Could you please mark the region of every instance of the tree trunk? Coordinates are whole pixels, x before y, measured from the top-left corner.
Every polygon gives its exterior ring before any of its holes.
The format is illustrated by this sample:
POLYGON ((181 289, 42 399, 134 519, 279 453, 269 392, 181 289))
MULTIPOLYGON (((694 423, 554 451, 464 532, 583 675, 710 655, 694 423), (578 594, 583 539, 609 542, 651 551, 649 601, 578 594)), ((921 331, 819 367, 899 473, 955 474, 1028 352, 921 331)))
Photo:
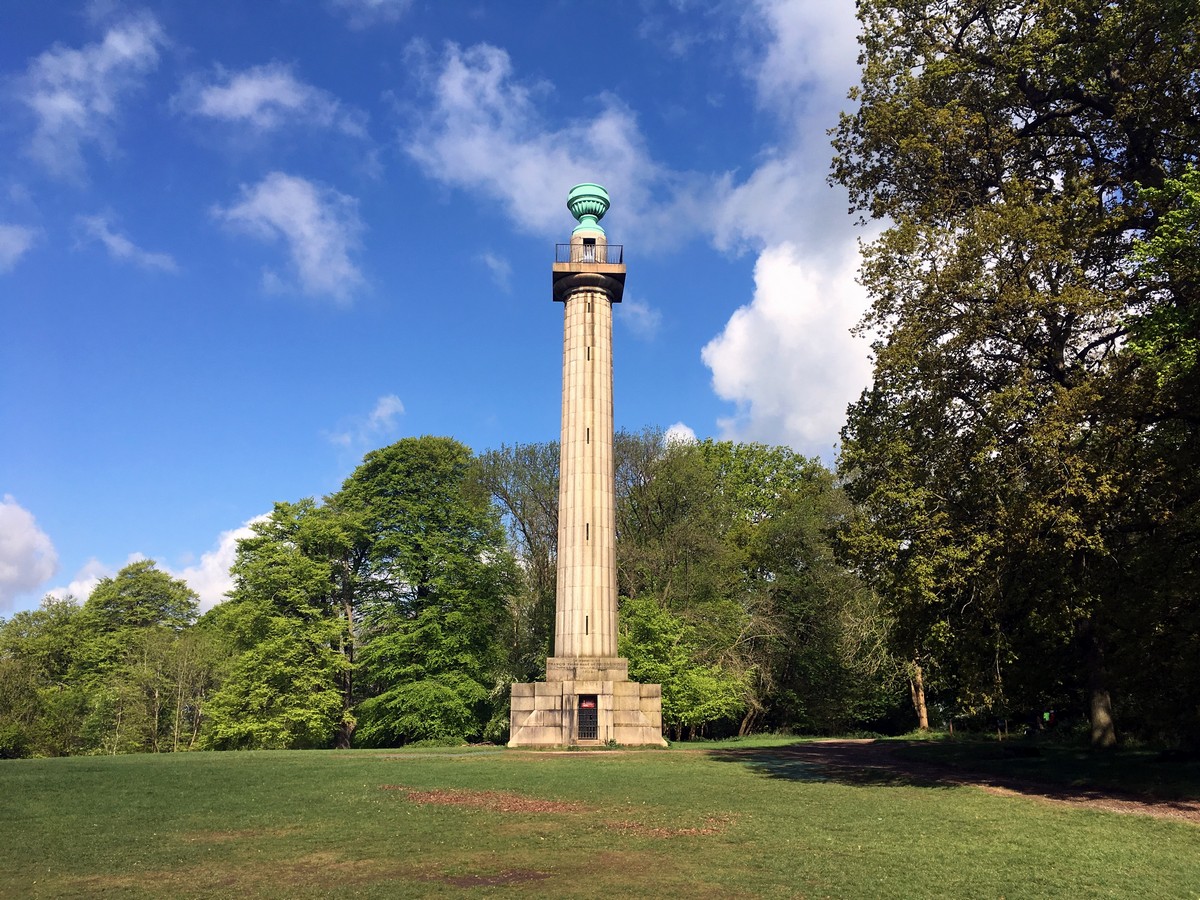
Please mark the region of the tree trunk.
POLYGON ((1089 616, 1080 623, 1079 633, 1083 644, 1088 689, 1092 747, 1099 749, 1113 748, 1117 742, 1102 641, 1098 636, 1093 616, 1089 616))
POLYGON ((335 749, 350 749, 351 739, 356 727, 356 723, 351 713, 354 701, 354 673, 356 642, 353 602, 354 598, 353 589, 352 566, 347 562, 343 562, 343 582, 341 597, 346 630, 346 637, 343 643, 342 651, 348 662, 342 683, 343 719, 339 725, 335 737, 335 749))
POLYGON ((351 739, 356 727, 356 723, 348 716, 338 725, 335 736, 335 749, 350 749, 351 745, 351 739))
POLYGON ((918 730, 923 731, 929 731, 929 725, 923 676, 923 671, 918 659, 913 659, 910 677, 910 696, 918 722, 918 730))

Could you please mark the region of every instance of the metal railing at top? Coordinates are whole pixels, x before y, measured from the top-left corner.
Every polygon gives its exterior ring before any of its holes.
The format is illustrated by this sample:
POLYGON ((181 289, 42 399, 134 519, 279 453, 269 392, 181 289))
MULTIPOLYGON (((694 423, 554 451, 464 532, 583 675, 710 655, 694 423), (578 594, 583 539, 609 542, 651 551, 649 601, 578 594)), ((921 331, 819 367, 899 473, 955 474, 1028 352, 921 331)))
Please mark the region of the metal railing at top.
POLYGON ((586 263, 619 264, 623 263, 623 245, 615 244, 561 244, 556 244, 556 263, 586 263))

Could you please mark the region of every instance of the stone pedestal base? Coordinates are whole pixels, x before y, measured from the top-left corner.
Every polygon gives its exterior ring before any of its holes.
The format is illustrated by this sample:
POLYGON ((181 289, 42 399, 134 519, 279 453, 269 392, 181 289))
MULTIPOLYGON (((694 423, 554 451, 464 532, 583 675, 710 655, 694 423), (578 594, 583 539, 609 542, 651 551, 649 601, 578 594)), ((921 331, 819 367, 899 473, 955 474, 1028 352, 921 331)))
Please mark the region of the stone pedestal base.
POLYGON ((602 745, 610 741, 623 745, 644 745, 667 746, 662 736, 661 686, 628 681, 626 659, 589 659, 550 658, 547 662, 547 682, 519 683, 512 686, 509 747, 537 747, 602 745), (581 697, 586 704, 595 701, 596 738, 579 739, 581 697))

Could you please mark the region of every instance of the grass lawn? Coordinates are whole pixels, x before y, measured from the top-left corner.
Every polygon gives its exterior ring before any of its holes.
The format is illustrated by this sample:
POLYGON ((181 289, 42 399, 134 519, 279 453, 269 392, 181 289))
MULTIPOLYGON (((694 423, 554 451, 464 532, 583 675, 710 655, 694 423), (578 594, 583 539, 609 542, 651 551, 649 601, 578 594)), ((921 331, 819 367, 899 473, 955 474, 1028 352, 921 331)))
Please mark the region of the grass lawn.
POLYGON ((966 787, 859 785, 832 780, 815 768, 772 760, 772 750, 788 740, 758 740, 746 756, 701 749, 630 752, 536 753, 498 749, 322 752, 217 753, 0 761, 0 897, 382 897, 486 895, 578 897, 1200 897, 1200 828, 1193 824, 1068 808, 966 787))

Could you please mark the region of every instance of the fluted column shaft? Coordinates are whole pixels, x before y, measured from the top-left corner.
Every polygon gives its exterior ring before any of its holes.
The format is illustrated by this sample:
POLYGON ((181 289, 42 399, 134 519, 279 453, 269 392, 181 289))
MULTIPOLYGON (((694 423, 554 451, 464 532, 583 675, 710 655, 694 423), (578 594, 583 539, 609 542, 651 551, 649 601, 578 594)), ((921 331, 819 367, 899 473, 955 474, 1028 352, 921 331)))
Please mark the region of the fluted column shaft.
POLYGON ((563 382, 555 657, 615 657, 617 653, 614 466, 613 462, 612 305, 608 294, 602 289, 581 286, 566 297, 564 315, 563 382))

